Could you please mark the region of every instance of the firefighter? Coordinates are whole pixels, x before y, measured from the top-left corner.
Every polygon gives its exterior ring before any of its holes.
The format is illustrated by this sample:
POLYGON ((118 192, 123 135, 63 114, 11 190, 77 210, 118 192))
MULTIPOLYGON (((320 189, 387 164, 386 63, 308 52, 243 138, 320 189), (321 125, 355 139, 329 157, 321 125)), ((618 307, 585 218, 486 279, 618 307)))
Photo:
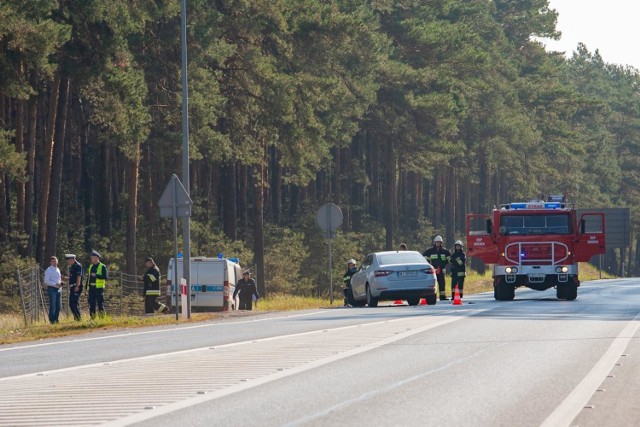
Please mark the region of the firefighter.
POLYGON ((74 320, 79 321, 81 320, 81 314, 79 306, 79 300, 83 290, 82 280, 83 272, 82 265, 77 260, 75 254, 64 254, 69 268, 69 307, 74 316, 74 320))
POLYGON ((169 308, 164 304, 159 302, 158 299, 160 296, 160 270, 151 257, 147 257, 145 260, 145 266, 148 270, 143 277, 143 281, 144 285, 143 292, 145 300, 145 315, 151 315, 155 313, 155 311, 165 313, 169 312, 169 308))
POLYGON ((255 280, 251 278, 251 274, 249 270, 243 271, 243 278, 237 282, 233 296, 233 301, 239 294, 239 310, 252 310, 252 303, 260 298, 255 280))
POLYGON ((460 296, 461 299, 463 295, 463 290, 466 273, 465 263, 466 261, 466 255, 463 249, 463 245, 461 240, 457 240, 454 245, 454 250, 450 257, 452 282, 451 283, 451 292, 454 296, 455 286, 458 285, 460 296))
POLYGON ((108 273, 107 268, 100 260, 101 256, 96 250, 92 250, 90 260, 91 258, 91 264, 87 270, 87 277, 88 299, 90 315, 92 319, 96 317, 96 305, 100 316, 103 316, 105 312, 104 307, 104 290, 106 283, 108 273))
POLYGON ((451 255, 450 251, 443 247, 443 238, 439 235, 434 238, 432 247, 428 249, 422 254, 436 270, 436 275, 439 291, 439 300, 449 300, 446 296, 445 271, 451 255))
POLYGON ((354 305, 354 301, 351 286, 351 278, 357 271, 357 265, 356 260, 352 258, 347 261, 347 270, 343 276, 343 280, 344 286, 343 290, 344 296, 344 306, 346 307, 354 305))

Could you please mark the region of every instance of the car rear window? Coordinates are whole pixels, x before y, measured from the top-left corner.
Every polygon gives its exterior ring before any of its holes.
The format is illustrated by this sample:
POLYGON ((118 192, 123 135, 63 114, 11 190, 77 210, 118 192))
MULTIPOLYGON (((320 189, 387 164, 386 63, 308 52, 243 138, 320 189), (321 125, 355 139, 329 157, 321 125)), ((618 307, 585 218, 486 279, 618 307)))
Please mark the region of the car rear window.
POLYGON ((426 263, 425 259, 422 255, 417 252, 403 252, 381 255, 379 257, 379 265, 401 264, 405 264, 426 263))

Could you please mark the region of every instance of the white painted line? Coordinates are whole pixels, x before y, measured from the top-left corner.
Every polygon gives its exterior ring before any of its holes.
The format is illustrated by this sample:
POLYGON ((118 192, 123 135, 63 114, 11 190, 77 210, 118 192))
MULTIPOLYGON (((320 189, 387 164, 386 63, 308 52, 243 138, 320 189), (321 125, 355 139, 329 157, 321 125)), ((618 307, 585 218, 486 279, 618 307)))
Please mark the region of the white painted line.
MULTIPOLYGON (((386 319, 378 321, 338 327, 329 329, 324 328, 303 332, 249 340, 217 345, 210 345, 203 347, 175 351, 115 360, 106 362, 104 361, 82 365, 78 365, 65 368, 34 372, 12 376, 0 377, 0 383, 17 379, 38 376, 49 375, 54 373, 71 372, 87 368, 102 366, 106 364, 115 364, 143 360, 147 360, 169 356, 193 353, 212 348, 218 349, 271 341, 304 336, 332 331, 338 331, 356 328, 364 325, 368 326, 387 323, 398 322, 409 319, 409 317, 402 317, 393 319, 386 319)), ((411 318, 426 316, 430 313, 424 312, 411 317, 411 318)), ((475 314, 490 309, 484 309, 479 311, 474 311, 475 314)))
POLYGON ((593 395, 612 370, 616 363, 625 351, 629 343, 640 327, 640 314, 637 314, 626 326, 613 341, 609 348, 588 374, 583 379, 576 387, 552 413, 547 418, 541 425, 544 427, 567 426, 574 420, 588 403, 593 395))
MULTIPOLYGON (((465 313, 457 312, 457 316, 446 318, 424 326, 397 334, 379 341, 311 362, 289 369, 215 391, 206 394, 165 405, 148 412, 140 412, 104 425, 111 426, 125 426, 140 422, 187 408, 261 385, 307 371, 337 361, 369 351, 426 331, 490 310, 491 308, 477 310, 471 310, 465 313)), ((381 321, 375 323, 386 323, 407 320, 407 317, 398 319, 381 321)), ((356 328, 356 325, 334 329, 356 328)), ((367 326, 374 323, 366 323, 367 326)), ((309 334, 304 333, 299 335, 309 334)))
MULTIPOLYGON (((0 348, 0 352, 33 348, 72 343, 86 342, 133 336, 153 334, 168 332, 172 332, 180 330, 186 330, 204 328, 216 326, 226 326, 268 321, 308 316, 319 314, 332 313, 328 310, 319 310, 313 312, 301 314, 280 316, 231 322, 219 322, 213 321, 203 324, 188 326, 174 325, 175 327, 171 328, 157 329, 149 331, 130 332, 105 336, 87 338, 71 339, 34 344, 22 345, 13 346, 13 347, 0 348)), ((101 330, 96 330, 96 332, 101 332, 101 330)))

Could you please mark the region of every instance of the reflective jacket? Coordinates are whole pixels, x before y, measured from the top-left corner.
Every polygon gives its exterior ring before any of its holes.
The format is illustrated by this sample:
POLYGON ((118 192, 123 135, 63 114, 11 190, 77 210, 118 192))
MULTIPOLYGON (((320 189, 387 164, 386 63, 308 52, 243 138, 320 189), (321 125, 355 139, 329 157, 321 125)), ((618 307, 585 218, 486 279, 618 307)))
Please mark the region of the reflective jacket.
POLYGON ((345 273, 343 277, 343 281, 346 287, 350 287, 351 285, 351 278, 357 271, 356 267, 352 269, 348 269, 345 273))
POLYGON ((444 248, 440 247, 439 249, 435 245, 423 252, 423 255, 436 270, 440 270, 437 272, 440 273, 445 270, 451 256, 450 251, 444 248))
POLYGON ((454 251, 450 257, 451 267, 451 272, 452 276, 465 276, 466 267, 465 266, 466 259, 466 255, 464 251, 460 250, 461 251, 454 251))
POLYGON ((147 296, 160 296, 160 272, 159 268, 154 264, 145 274, 143 278, 144 286, 144 294, 147 296))
POLYGON ((107 275, 107 270, 106 266, 102 263, 98 261, 98 264, 91 264, 88 268, 87 272, 88 280, 88 284, 96 286, 96 288, 104 288, 106 283, 107 275), (95 271, 96 275, 94 278, 91 274, 95 271))

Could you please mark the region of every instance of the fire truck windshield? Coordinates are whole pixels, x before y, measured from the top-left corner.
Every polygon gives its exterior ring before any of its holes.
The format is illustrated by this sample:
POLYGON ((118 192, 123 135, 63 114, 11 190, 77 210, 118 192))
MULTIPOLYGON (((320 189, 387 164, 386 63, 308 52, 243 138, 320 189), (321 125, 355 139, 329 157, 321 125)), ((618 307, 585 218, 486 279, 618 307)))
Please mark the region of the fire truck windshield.
POLYGON ((567 235, 571 233, 570 222, 569 215, 560 214, 552 215, 542 215, 502 215, 500 221, 500 234, 505 235, 546 235, 550 234, 561 235, 567 235))

